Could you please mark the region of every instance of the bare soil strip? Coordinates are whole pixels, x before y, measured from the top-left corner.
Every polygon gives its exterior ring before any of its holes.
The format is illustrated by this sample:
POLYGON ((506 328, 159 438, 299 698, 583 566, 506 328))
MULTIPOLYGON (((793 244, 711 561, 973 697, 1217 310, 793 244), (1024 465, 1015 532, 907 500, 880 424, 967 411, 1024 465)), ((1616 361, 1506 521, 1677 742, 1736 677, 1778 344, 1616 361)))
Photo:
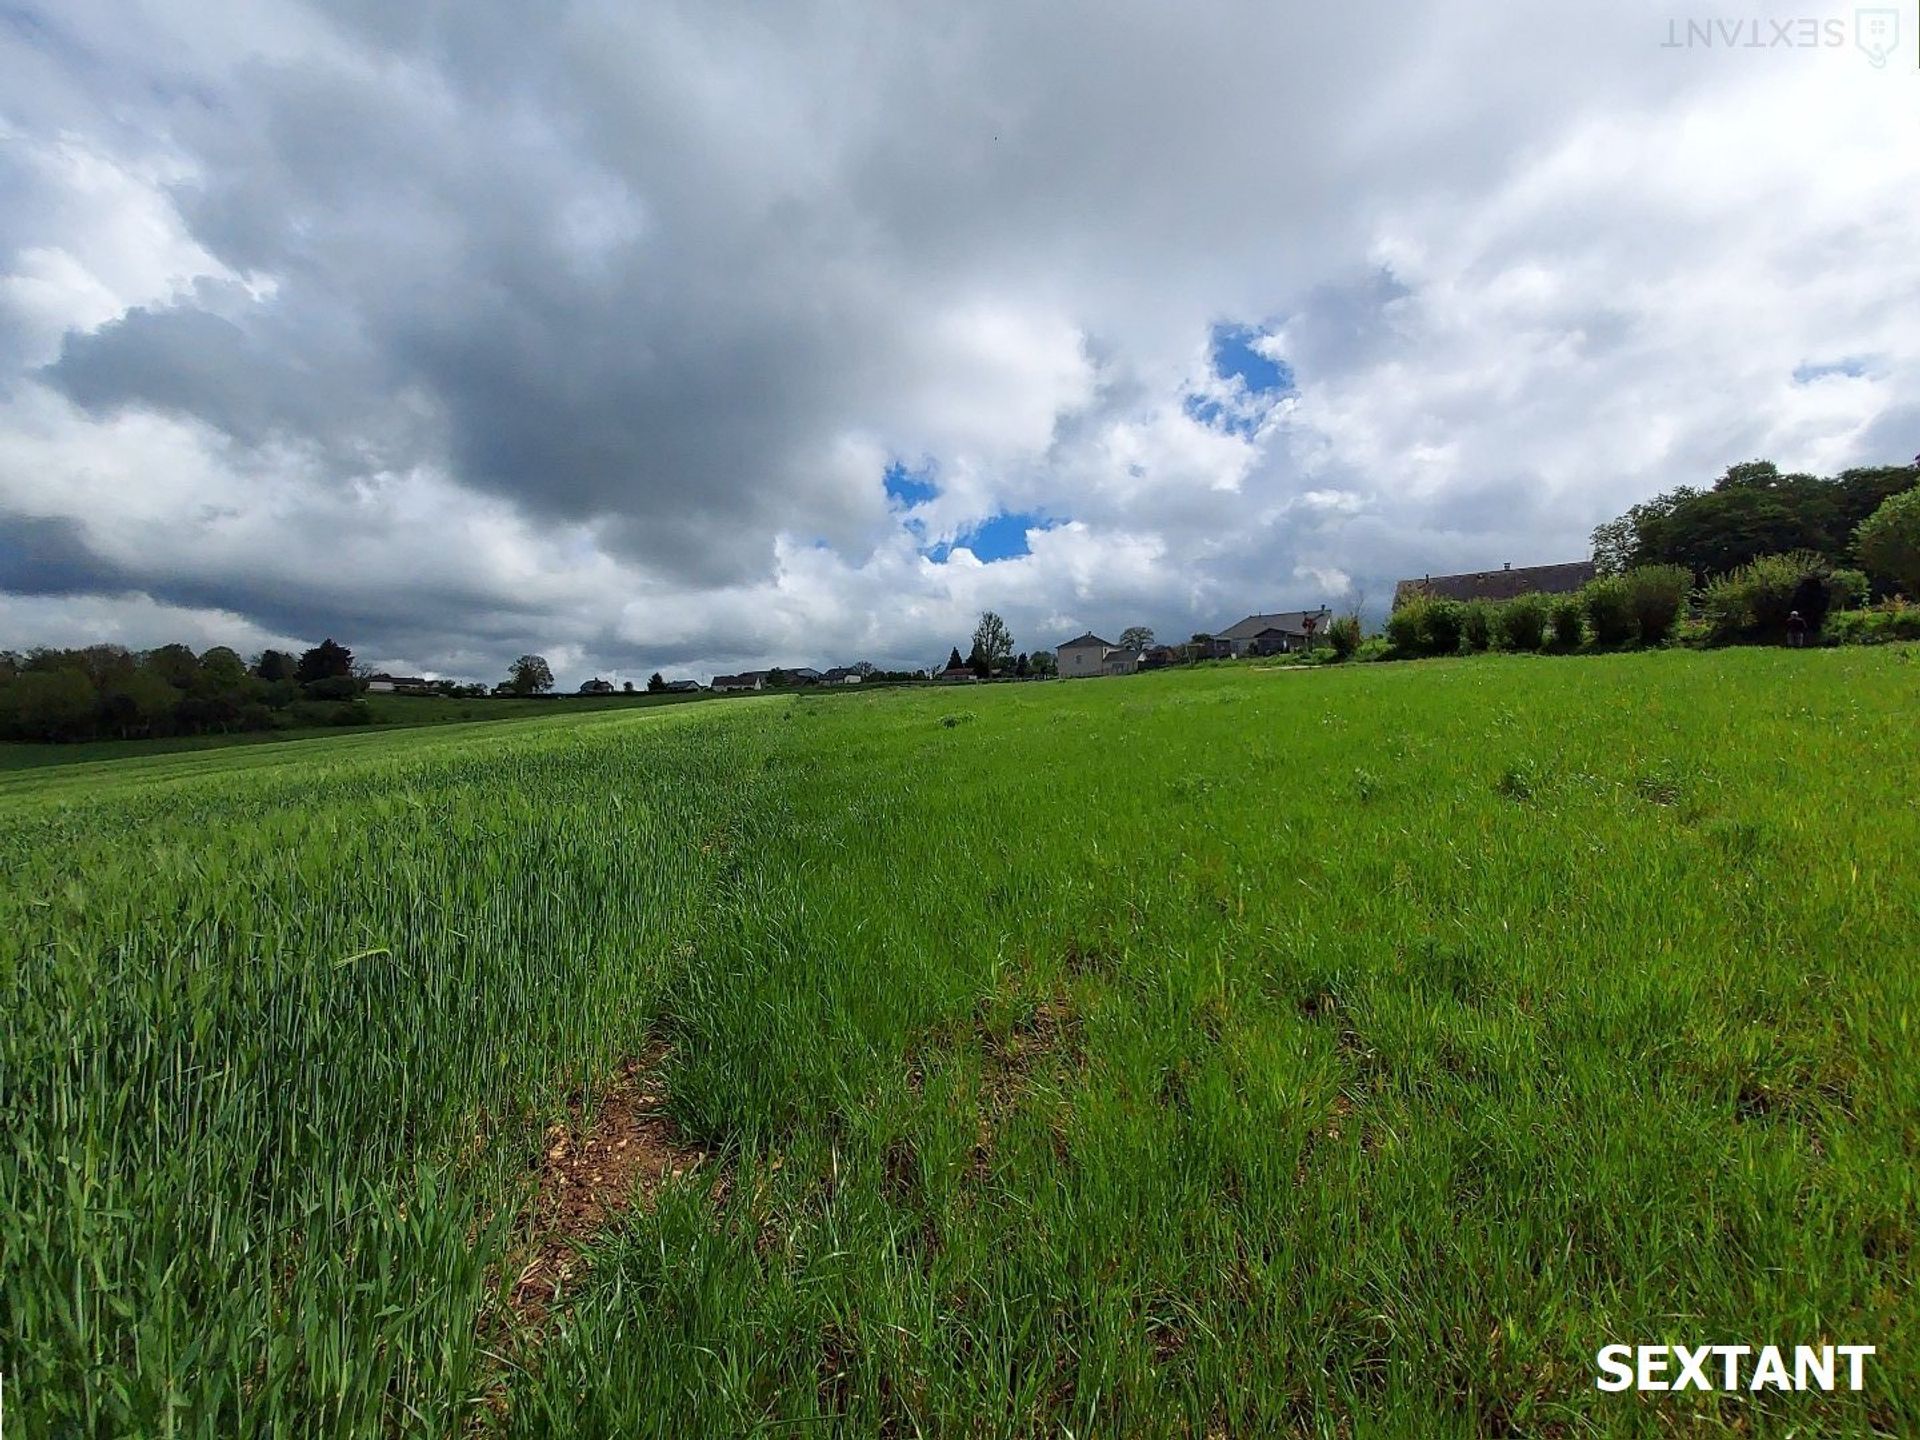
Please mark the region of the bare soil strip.
POLYGON ((568 1103, 569 1122, 548 1127, 539 1161, 530 1242, 510 1296, 513 1310, 521 1324, 535 1328, 567 1292, 573 1279, 586 1268, 581 1246, 622 1213, 648 1205, 662 1184, 691 1172, 707 1160, 707 1151, 683 1142, 665 1113, 666 1095, 658 1078, 665 1051, 656 1050, 625 1063, 600 1093, 588 1124, 586 1095, 577 1093, 568 1103))

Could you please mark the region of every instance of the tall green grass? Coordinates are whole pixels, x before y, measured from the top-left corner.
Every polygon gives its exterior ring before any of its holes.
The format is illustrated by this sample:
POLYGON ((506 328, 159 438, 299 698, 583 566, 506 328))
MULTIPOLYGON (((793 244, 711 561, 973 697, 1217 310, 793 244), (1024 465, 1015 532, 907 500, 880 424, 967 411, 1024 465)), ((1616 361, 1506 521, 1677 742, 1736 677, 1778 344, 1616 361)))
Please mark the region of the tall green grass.
POLYGON ((234 756, 135 761, 1 785, 0 1097, 0 1361, 23 1433, 537 1434, 920 1433, 1906 1433, 1920 1424, 1914 1350, 1920 777, 1911 731, 1920 667, 1894 649, 1473 660, 1297 673, 1221 668, 1099 682, 769 702, 495 726, 484 737, 376 736, 234 756), (674 1119, 721 1159, 600 1239, 586 1283, 535 1345, 501 1343, 498 1297, 542 1123, 650 1039, 665 1039, 674 1119), (1609 1341, 1876 1343, 1865 1394, 1625 1396, 1595 1392, 1592 1353, 1609 1341))

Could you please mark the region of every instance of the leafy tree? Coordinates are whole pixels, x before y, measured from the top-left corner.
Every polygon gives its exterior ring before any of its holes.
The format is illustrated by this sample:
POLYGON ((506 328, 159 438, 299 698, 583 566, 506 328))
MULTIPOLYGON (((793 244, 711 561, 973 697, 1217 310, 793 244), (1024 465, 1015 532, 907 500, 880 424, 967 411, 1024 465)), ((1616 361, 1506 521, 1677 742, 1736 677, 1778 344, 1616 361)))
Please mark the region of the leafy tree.
POLYGON ((992 611, 984 611, 980 616, 973 637, 975 657, 972 662, 977 674, 985 675, 1002 668, 1011 660, 1013 653, 1013 640, 1009 630, 1002 618, 992 611))
POLYGON ((1768 555, 1807 551, 1837 563, 1852 558, 1850 548, 1858 526, 1889 498, 1920 484, 1920 465, 1857 468, 1830 479, 1803 474, 1783 474, 1769 461, 1752 461, 1732 466, 1709 490, 1684 485, 1630 508, 1624 515, 1593 530, 1593 559, 1602 574, 1620 574, 1639 565, 1683 564, 1699 582, 1768 555))
POLYGON ((1920 598, 1920 487, 1914 487, 1887 499, 1859 526, 1855 538, 1857 552, 1864 567, 1874 576, 1899 589, 1910 597, 1920 598))
MULTIPOLYGON (((649 692, 657 693, 662 691, 667 687, 663 675, 659 672, 655 672, 648 677, 647 688, 649 692)), ((632 688, 629 683, 628 689, 632 688)))
POLYGON ((48 741, 80 739, 93 732, 98 711, 98 695, 90 678, 80 669, 51 669, 25 672, 11 683, 13 718, 19 732, 28 738, 48 741))
POLYGON ((1057 659, 1053 652, 1041 650, 1030 653, 1028 657, 1029 669, 1035 677, 1049 677, 1057 675, 1057 659))
POLYGON ((199 659, 189 647, 178 643, 164 645, 146 653, 143 664, 164 681, 182 691, 190 689, 198 677, 200 666, 199 659))
POLYGON ((1028 678, 1031 674, 1028 656, 1023 652, 1016 657, 1014 672, 1017 678, 1028 678))
POLYGON ((107 724, 123 738, 151 734, 166 727, 173 717, 182 694, 146 665, 137 667, 102 692, 102 714, 107 724))
POLYGON ((627 680, 622 683, 623 694, 631 694, 635 693, 635 688, 631 680, 627 680))
POLYGON ((863 681, 872 678, 877 672, 877 668, 872 662, 863 660, 854 663, 850 668, 861 677, 863 681))
POLYGON ((297 663, 292 655, 275 649, 267 649, 262 651, 253 668, 256 676, 264 682, 277 683, 295 680, 297 663))
POLYGON ((524 696, 545 693, 554 687, 554 678, 547 660, 542 656, 535 654, 527 654, 518 658, 511 667, 508 682, 509 687, 514 694, 524 696))
POLYGON ((1128 626, 1122 633, 1119 640, 1119 648, 1137 652, 1147 650, 1154 645, 1154 632, 1149 626, 1128 626))
POLYGON ((351 678, 353 673, 353 657, 351 651, 335 642, 329 637, 317 646, 302 653, 296 666, 295 680, 303 686, 330 679, 351 678))
POLYGON ((1329 626, 1328 638, 1337 661, 1350 660, 1359 648, 1364 636, 1362 623, 1357 612, 1336 617, 1329 626))
POLYGON ((248 668, 240 655, 229 647, 215 645, 200 655, 200 680, 202 689, 241 690, 249 679, 248 668))

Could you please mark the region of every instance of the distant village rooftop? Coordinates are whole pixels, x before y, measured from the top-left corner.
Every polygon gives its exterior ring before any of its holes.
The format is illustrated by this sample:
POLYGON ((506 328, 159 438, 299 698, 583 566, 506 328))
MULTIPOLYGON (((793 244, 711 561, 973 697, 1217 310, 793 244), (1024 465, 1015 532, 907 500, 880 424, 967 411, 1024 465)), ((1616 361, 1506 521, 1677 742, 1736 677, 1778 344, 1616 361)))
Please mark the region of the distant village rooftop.
POLYGON ((1396 585, 1393 602, 1395 609, 1415 598, 1460 600, 1507 600, 1526 593, 1559 594, 1574 592, 1596 577, 1596 568, 1590 560, 1518 567, 1507 564, 1500 569, 1402 580, 1396 585))

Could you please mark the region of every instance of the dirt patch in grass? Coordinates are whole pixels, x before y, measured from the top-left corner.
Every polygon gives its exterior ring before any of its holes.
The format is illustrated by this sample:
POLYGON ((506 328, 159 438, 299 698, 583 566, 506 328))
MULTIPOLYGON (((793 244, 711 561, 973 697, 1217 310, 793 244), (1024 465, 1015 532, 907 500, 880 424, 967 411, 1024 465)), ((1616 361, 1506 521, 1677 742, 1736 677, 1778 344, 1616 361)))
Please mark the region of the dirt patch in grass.
POLYGON ((692 1172, 709 1159, 706 1151, 681 1137, 665 1113, 666 1095, 659 1077, 666 1051, 658 1048, 623 1064, 610 1082, 599 1090, 589 1118, 587 1094, 577 1092, 568 1102, 568 1120, 547 1129, 538 1161, 531 1234, 519 1261, 521 1267, 511 1290, 511 1307, 520 1323, 536 1328, 584 1269, 581 1245, 625 1211, 646 1206, 664 1183, 692 1172))

